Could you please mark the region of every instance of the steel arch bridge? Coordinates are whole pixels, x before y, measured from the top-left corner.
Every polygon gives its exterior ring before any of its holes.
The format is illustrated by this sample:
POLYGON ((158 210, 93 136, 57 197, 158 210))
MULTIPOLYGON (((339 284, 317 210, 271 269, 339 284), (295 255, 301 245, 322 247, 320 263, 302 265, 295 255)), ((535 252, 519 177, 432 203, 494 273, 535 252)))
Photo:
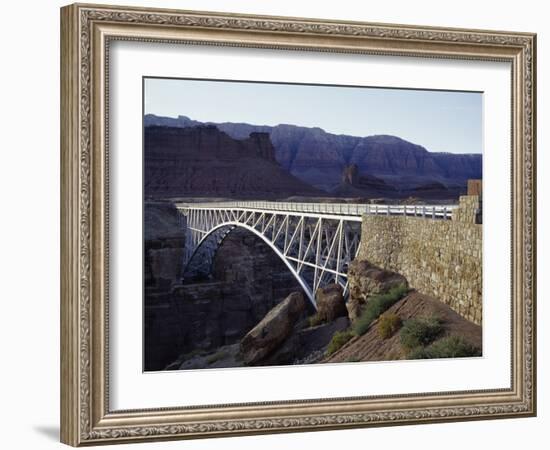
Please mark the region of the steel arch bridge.
POLYGON ((316 290, 330 283, 337 283, 343 287, 345 297, 348 289, 347 269, 349 264, 356 256, 360 246, 362 214, 411 215, 444 219, 452 218, 452 206, 435 206, 431 207, 321 203, 273 202, 206 202, 181 204, 176 205, 182 217, 182 226, 186 228, 186 239, 183 280, 209 275, 217 250, 231 231, 237 228, 246 229, 260 238, 278 255, 298 281, 314 307, 316 290))

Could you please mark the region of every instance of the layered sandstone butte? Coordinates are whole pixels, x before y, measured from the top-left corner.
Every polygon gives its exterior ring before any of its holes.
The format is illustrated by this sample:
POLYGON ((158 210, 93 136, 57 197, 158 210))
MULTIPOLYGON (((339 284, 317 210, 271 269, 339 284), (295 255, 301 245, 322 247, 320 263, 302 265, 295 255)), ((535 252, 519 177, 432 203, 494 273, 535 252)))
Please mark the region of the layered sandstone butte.
POLYGON ((158 126, 147 126, 144 133, 144 156, 145 160, 144 187, 145 198, 194 196, 217 197, 282 197, 292 195, 317 195, 319 191, 286 172, 275 160, 275 151, 267 133, 254 132, 242 140, 235 139, 213 126, 198 126, 185 128, 158 126))
POLYGON ((360 173, 357 164, 352 164, 343 168, 340 186, 334 189, 333 193, 343 196, 389 197, 400 197, 404 194, 398 190, 396 186, 385 182, 383 179, 370 175, 360 173))

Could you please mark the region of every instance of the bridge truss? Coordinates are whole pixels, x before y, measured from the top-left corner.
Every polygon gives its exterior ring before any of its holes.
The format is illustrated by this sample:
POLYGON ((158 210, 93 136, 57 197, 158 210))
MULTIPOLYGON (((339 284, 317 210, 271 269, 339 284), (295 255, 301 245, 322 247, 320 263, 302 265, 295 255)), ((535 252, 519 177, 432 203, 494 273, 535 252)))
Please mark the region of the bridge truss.
POLYGON ((246 229, 262 239, 283 261, 296 278, 311 302, 315 305, 314 295, 317 289, 331 283, 339 283, 347 295, 347 267, 359 251, 361 230, 361 217, 357 215, 347 215, 308 213, 224 206, 178 206, 185 221, 186 237, 184 280, 204 277, 211 273, 212 264, 218 249, 230 232, 236 228, 246 229))

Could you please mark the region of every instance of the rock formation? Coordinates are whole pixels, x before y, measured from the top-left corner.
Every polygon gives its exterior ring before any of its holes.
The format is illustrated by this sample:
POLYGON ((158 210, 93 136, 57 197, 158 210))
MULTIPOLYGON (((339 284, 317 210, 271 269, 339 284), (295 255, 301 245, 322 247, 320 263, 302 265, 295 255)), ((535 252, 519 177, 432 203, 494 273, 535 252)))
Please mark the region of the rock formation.
MULTIPOLYGON (((437 181, 448 187, 459 187, 465 191, 467 179, 482 178, 482 155, 469 153, 459 154, 430 152, 423 147, 394 136, 378 135, 363 137, 330 134, 319 128, 310 128, 283 124, 275 126, 260 126, 242 123, 216 123, 216 127, 236 139, 244 139, 254 132, 268 133, 275 150, 275 158, 286 171, 303 181, 327 192, 331 192, 340 186, 342 171, 345 167, 356 164, 361 174, 379 178, 400 189, 407 189, 437 181)), ((160 125, 175 127, 195 127, 201 123, 182 116, 176 119, 146 115, 145 126, 160 125)))
POLYGON ((199 126, 188 128, 175 128, 150 126, 145 128, 144 143, 144 189, 146 198, 171 198, 187 196, 198 197, 277 198, 292 195, 318 195, 319 191, 285 171, 275 160, 275 151, 267 133, 253 132, 247 138, 240 140, 234 139, 214 126, 199 126))
POLYGON ((248 365, 253 365, 259 362, 276 349, 291 333, 295 324, 306 310, 306 303, 301 292, 294 292, 272 309, 266 315, 254 328, 247 333, 241 341, 240 348, 243 361, 248 365))
POLYGON ((341 183, 332 193, 344 196, 359 196, 372 197, 376 196, 395 197, 401 197, 405 194, 399 192, 395 186, 387 183, 382 179, 371 175, 360 173, 357 164, 352 164, 343 168, 342 174, 341 183))
MULTIPOLYGON (((219 248, 214 262, 212 279, 206 282, 189 284, 171 283, 154 284, 146 288, 144 302, 145 370, 162 370, 179 356, 193 352, 215 352, 219 347, 238 343, 242 337, 262 319, 268 311, 292 292, 300 290, 300 286, 283 262, 262 240, 244 230, 237 229, 230 233, 219 248)), ((171 261, 176 266, 182 262, 179 258, 171 261)))
POLYGON ((298 322, 289 336, 278 348, 261 361, 261 365, 282 365, 309 364, 319 362, 323 357, 327 347, 334 333, 344 330, 349 326, 349 321, 347 317, 338 317, 334 321, 311 327, 306 327, 303 322, 298 322))
POLYGON ((343 295, 343 289, 339 284, 333 283, 317 290, 316 295, 317 315, 320 320, 326 322, 331 322, 337 318, 337 317, 346 316, 347 314, 346 304, 343 295))
POLYGON ((356 186, 358 181, 359 175, 358 167, 356 164, 352 164, 343 168, 342 175, 342 184, 350 185, 352 186, 356 186))
MULTIPOLYGON (((347 328, 349 324, 347 317, 340 317, 332 322, 304 329, 301 322, 296 323, 290 335, 281 344, 257 364, 264 366, 279 365, 309 364, 319 362, 323 359, 326 349, 334 334, 347 328)), ((205 369, 214 368, 241 367, 245 365, 240 352, 240 343, 221 346, 212 350, 198 351, 181 355, 172 363, 168 365, 167 370, 205 369)))
POLYGON ((354 260, 349 266, 348 271, 349 293, 349 298, 346 306, 348 310, 348 317, 353 321, 359 316, 364 306, 368 301, 369 297, 378 294, 387 292, 392 288, 401 285, 408 286, 406 278, 397 273, 382 269, 365 260, 354 260))
POLYGON ((146 202, 144 206, 144 265, 145 287, 149 291, 170 289, 173 284, 179 281, 182 269, 183 252, 185 241, 185 233, 179 219, 178 214, 174 206, 168 203, 150 203, 146 202))

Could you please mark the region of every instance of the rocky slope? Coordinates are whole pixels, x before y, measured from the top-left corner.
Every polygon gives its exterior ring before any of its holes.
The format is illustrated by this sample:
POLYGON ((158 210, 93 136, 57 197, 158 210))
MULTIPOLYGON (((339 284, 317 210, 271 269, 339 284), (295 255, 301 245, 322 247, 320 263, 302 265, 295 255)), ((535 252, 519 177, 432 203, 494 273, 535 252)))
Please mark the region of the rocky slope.
MULTIPOLYGON (((482 178, 482 156, 478 154, 468 154, 466 148, 464 154, 437 153, 429 151, 423 147, 394 136, 378 135, 363 137, 330 134, 319 128, 309 128, 284 124, 271 127, 241 123, 216 123, 216 127, 236 139, 244 139, 254 132, 268 133, 275 150, 275 158, 284 169, 301 180, 327 192, 331 192, 339 187, 342 171, 345 167, 355 164, 361 173, 380 178, 396 187, 409 189, 436 181, 448 186, 465 186, 466 179, 482 178)), ((146 115, 144 121, 145 127, 156 125, 185 128, 201 125, 201 123, 182 116, 171 118, 146 115)))
POLYGON ((228 196, 239 198, 255 197, 270 198, 286 197, 294 194, 316 196, 319 191, 285 171, 275 160, 275 151, 267 133, 254 132, 242 140, 235 139, 213 126, 200 126, 189 128, 147 126, 144 133, 145 162, 144 187, 145 198, 155 198, 197 196, 209 197, 228 196))
MULTIPOLYGON (((458 336, 478 349, 482 349, 482 332, 481 327, 464 319, 446 305, 429 296, 413 291, 387 310, 385 314, 395 314, 404 322, 410 318, 435 317, 440 318, 443 331, 436 341, 449 336, 458 336)), ((384 339, 380 336, 378 328, 379 319, 373 322, 368 330, 364 335, 354 337, 346 344, 330 356, 325 358, 323 362, 334 363, 338 362, 379 361, 407 359, 408 354, 401 344, 399 332, 394 333, 391 337, 384 339)))
POLYGON ((268 312, 258 324, 254 327, 236 344, 228 344, 209 349, 197 349, 191 353, 182 354, 172 363, 167 366, 167 370, 177 370, 253 366, 262 366, 308 364, 319 362, 322 358, 334 334, 347 328, 349 324, 347 317, 339 316, 328 322, 311 326, 306 316, 311 313, 305 300, 300 292, 293 292, 268 312))
MULTIPOLYGON (((350 281, 349 301, 345 303, 341 286, 333 284, 319 289, 316 294, 317 308, 315 312, 300 291, 294 291, 277 301, 272 301, 265 282, 260 294, 250 296, 246 272, 234 271, 234 264, 224 264, 230 271, 214 272, 217 278, 224 277, 227 283, 207 282, 178 287, 174 300, 178 307, 178 320, 186 337, 179 353, 166 368, 172 370, 232 367, 375 361, 381 361, 413 358, 412 350, 425 352, 423 358, 480 356, 482 346, 481 327, 468 321, 434 298, 406 288, 407 280, 400 274, 379 268, 366 261, 355 261, 349 273, 350 281), (437 322, 437 331, 419 347, 416 342, 412 348, 403 347, 403 329, 429 320, 437 322), (381 296, 395 295, 395 287, 401 292, 391 302, 365 325, 358 327, 375 304, 380 305, 381 296), (240 275, 239 284, 244 290, 233 298, 227 281, 240 275), (396 327, 381 333, 381 322, 391 317, 396 327), (451 341, 460 343, 462 350, 449 350, 451 341), (448 353, 441 353, 444 347, 448 353)), ((284 288, 293 287, 290 281, 284 288)))

